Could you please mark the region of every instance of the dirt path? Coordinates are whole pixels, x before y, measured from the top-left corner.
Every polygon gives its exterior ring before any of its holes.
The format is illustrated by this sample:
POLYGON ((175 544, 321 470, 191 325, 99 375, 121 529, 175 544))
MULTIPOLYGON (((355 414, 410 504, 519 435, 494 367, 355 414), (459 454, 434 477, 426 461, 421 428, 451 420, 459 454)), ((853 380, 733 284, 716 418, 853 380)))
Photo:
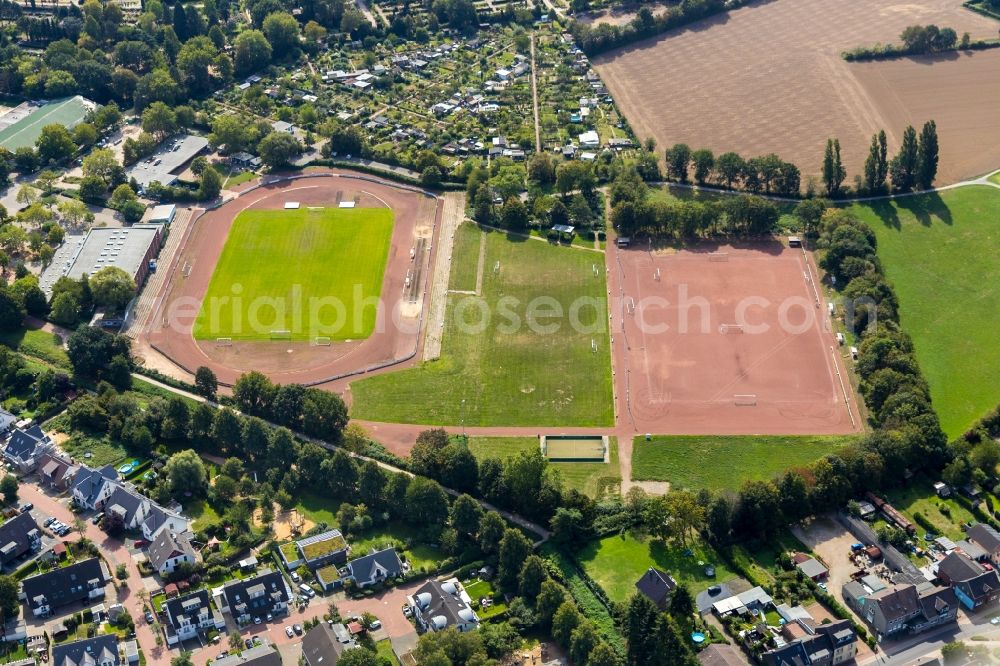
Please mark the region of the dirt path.
POLYGON ((540 134, 540 127, 538 97, 537 86, 536 61, 535 34, 532 34, 530 40, 531 74, 531 79, 533 103, 534 126, 536 146, 536 152, 541 153, 542 149, 540 134))
POLYGON ((482 295, 482 288, 485 266, 486 244, 486 234, 480 234, 480 244, 478 258, 475 295, 482 295))
POLYGON ((427 318, 425 324, 425 336, 423 354, 423 360, 433 360, 439 358, 446 314, 448 284, 450 280, 451 261, 454 245, 454 235, 464 218, 465 200, 464 194, 459 192, 448 192, 443 195, 443 203, 437 249, 431 280, 430 298, 427 318))

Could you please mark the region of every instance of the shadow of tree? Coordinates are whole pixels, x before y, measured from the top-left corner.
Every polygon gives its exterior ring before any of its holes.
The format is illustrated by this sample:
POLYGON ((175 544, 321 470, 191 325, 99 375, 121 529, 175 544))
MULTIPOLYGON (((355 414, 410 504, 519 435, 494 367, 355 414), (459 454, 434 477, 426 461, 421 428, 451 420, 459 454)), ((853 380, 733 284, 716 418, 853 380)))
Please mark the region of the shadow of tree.
POLYGON ((922 195, 898 200, 898 207, 909 212, 924 226, 930 226, 935 218, 950 226, 955 222, 948 207, 937 191, 922 195))

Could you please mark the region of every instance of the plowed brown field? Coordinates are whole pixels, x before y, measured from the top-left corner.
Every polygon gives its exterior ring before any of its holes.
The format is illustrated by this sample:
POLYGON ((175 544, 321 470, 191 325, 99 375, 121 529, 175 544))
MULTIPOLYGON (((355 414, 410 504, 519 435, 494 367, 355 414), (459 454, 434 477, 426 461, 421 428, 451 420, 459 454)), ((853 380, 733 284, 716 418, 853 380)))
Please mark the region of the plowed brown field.
POLYGON ((962 8, 959 0, 915 0, 906 3, 865 0, 775 0, 742 9, 596 57, 593 63, 640 138, 654 137, 661 149, 678 141, 720 152, 734 150, 748 157, 774 152, 797 164, 806 175, 819 173, 826 137, 839 137, 849 174, 860 173, 872 133, 884 127, 894 151, 905 125, 936 119, 942 147, 938 184, 978 175, 1000 164, 1000 125, 994 118, 1000 95, 1000 51, 851 64, 841 59, 840 52, 854 47, 895 41, 907 25, 932 23, 968 33, 974 38, 995 38, 1000 23, 962 8))

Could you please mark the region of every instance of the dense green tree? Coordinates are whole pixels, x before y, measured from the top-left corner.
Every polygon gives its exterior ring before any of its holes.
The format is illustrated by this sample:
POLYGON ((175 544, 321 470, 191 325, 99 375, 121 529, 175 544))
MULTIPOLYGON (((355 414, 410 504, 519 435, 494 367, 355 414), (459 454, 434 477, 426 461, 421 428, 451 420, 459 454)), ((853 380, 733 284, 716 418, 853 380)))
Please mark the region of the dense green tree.
POLYGON ((917 183, 917 177, 920 164, 920 155, 916 132, 912 126, 908 126, 904 131, 902 143, 899 152, 892 160, 889 167, 893 188, 898 191, 905 192, 912 190, 917 183))
POLYGON ((843 182, 846 177, 846 170, 843 165, 841 157, 839 140, 831 138, 827 140, 822 169, 822 176, 826 190, 827 196, 835 196, 840 193, 843 182))
POLYGON ((263 31, 274 53, 283 59, 294 55, 298 50, 300 42, 298 21, 290 14, 286 12, 274 12, 265 18, 262 25, 263 31))
POLYGON ((289 165, 303 150, 301 143, 293 135, 283 132, 271 132, 260 141, 258 149, 261 159, 266 165, 272 168, 278 168, 289 165))
POLYGON ((196 370, 195 377, 195 387, 199 395, 209 400, 213 401, 217 398, 218 383, 217 378, 213 370, 206 366, 201 366, 196 370))
POLYGON ((114 309, 120 309, 125 307, 135 294, 136 285, 133 279, 122 269, 112 266, 107 266, 97 271, 89 278, 95 305, 104 306, 114 309))
POLYGON ((266 65, 270 62, 272 54, 272 47, 262 31, 250 29, 240 32, 234 43, 234 62, 237 74, 242 75, 250 74, 266 65))
POLYGON ((190 448, 170 456, 164 468, 164 472, 171 491, 176 496, 185 496, 189 494, 196 496, 203 494, 207 488, 207 474, 203 463, 197 453, 190 448))
POLYGON ((682 182, 686 182, 688 178, 688 172, 692 154, 690 147, 684 143, 679 143, 666 150, 666 167, 668 175, 672 178, 682 182))
POLYGON ((45 163, 62 161, 72 156, 77 148, 65 126, 58 124, 51 124, 43 127, 35 143, 39 158, 45 163))
POLYGON ((518 594, 530 603, 534 603, 541 590, 541 584, 547 579, 547 574, 543 560, 536 555, 530 555, 524 560, 518 575, 518 594))
POLYGON ((921 189, 930 189, 933 185, 937 171, 939 159, 939 148, 935 121, 931 120, 925 123, 921 131, 919 139, 919 158, 916 179, 917 186, 921 189))
POLYGON ((515 591, 518 586, 518 577, 524 563, 532 550, 532 544, 523 533, 516 529, 506 528, 504 532, 499 545, 497 580, 501 588, 505 590, 515 591))

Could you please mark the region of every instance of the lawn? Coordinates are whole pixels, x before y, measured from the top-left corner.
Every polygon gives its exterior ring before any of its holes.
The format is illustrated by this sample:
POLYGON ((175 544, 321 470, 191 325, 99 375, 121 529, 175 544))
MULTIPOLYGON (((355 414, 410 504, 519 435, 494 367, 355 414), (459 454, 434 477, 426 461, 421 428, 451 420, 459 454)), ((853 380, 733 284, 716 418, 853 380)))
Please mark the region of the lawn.
POLYGON ((503 600, 503 596, 495 593, 491 584, 487 581, 480 580, 465 586, 465 590, 473 602, 473 606, 480 619, 485 620, 503 613, 507 607, 503 600), (478 604, 483 597, 487 597, 493 600, 492 605, 488 608, 484 609, 478 604))
POLYGON ((929 481, 913 481, 905 487, 888 494, 885 499, 914 523, 920 536, 926 531, 914 518, 915 514, 920 513, 936 528, 936 534, 945 536, 953 540, 960 540, 965 538, 961 525, 969 521, 980 522, 954 498, 941 498, 937 497, 929 481))
POLYGON ((482 297, 450 293, 441 357, 412 369, 370 377, 352 384, 352 417, 380 421, 442 425, 577 426, 610 426, 613 415, 605 285, 601 254, 506 236, 498 232, 476 232, 487 234, 482 297))
POLYGON ((694 489, 738 489, 745 481, 769 479, 789 468, 807 464, 853 440, 852 436, 656 436, 648 443, 644 437, 635 437, 633 447, 633 480, 669 481, 674 487, 694 489))
MULTIPOLYGON (((617 439, 612 437, 610 441, 609 463, 595 463, 561 462, 551 463, 552 468, 558 471, 565 487, 578 490, 587 495, 596 498, 611 492, 617 492, 621 481, 618 453, 617 439)), ((505 458, 513 456, 523 451, 539 451, 538 437, 470 437, 468 445, 475 457, 480 460, 488 458, 505 458)))
POLYGON ((476 287, 480 241, 483 235, 475 225, 470 223, 464 223, 458 227, 455 233, 450 272, 449 289, 461 291, 474 291, 476 287))
POLYGON ((25 354, 59 367, 69 369, 70 365, 68 357, 62 345, 63 341, 61 337, 55 334, 36 329, 20 329, 12 332, 0 333, 0 343, 25 354))
POLYGON ((305 490, 299 493, 299 500, 295 508, 301 515, 315 523, 324 523, 331 527, 336 527, 337 523, 335 514, 339 506, 333 506, 328 498, 309 490, 305 490))
POLYGON ((219 523, 220 517, 216 511, 204 500, 197 500, 188 504, 184 509, 185 515, 193 519, 192 530, 196 532, 204 530, 213 525, 219 523))
POLYGON ((366 338, 374 331, 376 306, 362 302, 379 298, 392 231, 392 211, 385 208, 334 209, 301 209, 276 211, 246 210, 235 219, 212 278, 193 330, 195 339, 226 337, 244 340, 269 340, 275 330, 289 331, 292 339, 306 340, 321 336, 339 340, 366 338))
POLYGON ((392 648, 391 642, 388 638, 375 643, 375 645, 377 654, 381 657, 383 661, 386 661, 393 666, 397 666, 400 662, 392 648))
POLYGON ((994 183, 1000 185, 1000 171, 989 176, 989 180, 994 183))
POLYGON ((234 175, 230 175, 224 183, 223 188, 234 187, 238 185, 252 180, 258 176, 254 171, 242 171, 234 175))
POLYGON ((60 445, 67 454, 93 468, 98 468, 107 465, 118 465, 125 461, 128 454, 124 447, 105 438, 97 438, 81 433, 76 433, 60 445))
POLYGON ((698 541, 689 545, 689 550, 681 547, 667 546, 661 541, 629 533, 621 535, 612 535, 591 543, 577 554, 577 558, 591 578, 601 585, 612 601, 625 602, 635 591, 634 583, 652 566, 670 573, 678 583, 686 584, 694 595, 718 582, 723 582, 735 577, 718 555, 706 542, 698 541), (710 578, 704 575, 704 564, 712 564, 716 569, 716 577, 710 578))
POLYGON ((957 436, 1000 402, 1000 345, 995 344, 1000 317, 1000 238, 995 222, 1000 218, 1000 190, 985 186, 972 186, 944 192, 852 207, 872 227, 878 237, 878 253, 899 300, 901 323, 914 342, 917 357, 931 390, 934 407, 949 438, 957 436))

